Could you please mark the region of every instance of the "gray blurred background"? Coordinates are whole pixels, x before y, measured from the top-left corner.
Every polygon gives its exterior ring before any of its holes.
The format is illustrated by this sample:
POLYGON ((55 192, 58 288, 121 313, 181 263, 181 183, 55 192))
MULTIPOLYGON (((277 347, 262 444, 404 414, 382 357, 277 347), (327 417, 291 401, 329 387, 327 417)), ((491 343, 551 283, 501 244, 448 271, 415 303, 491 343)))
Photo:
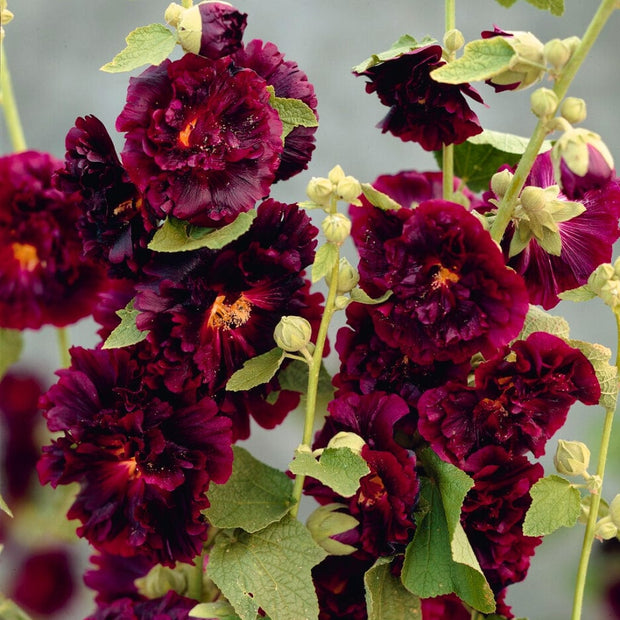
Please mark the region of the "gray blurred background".
MULTIPOLYGON (((363 79, 353 77, 349 69, 373 53, 385 50, 403 33, 419 38, 429 35, 441 40, 444 26, 443 3, 437 0, 387 0, 383 2, 364 0, 238 0, 235 6, 249 14, 244 40, 258 38, 275 42, 288 59, 296 61, 314 84, 319 102, 320 126, 317 133, 317 147, 308 171, 274 188, 273 196, 288 203, 305 199, 305 187, 311 176, 324 176, 337 163, 360 180, 371 182, 379 175, 406 169, 436 170, 433 157, 412 143, 406 144, 374 128, 386 111, 375 96, 365 95, 363 79)), ((134 28, 162 20, 168 1, 142 0, 8 0, 16 19, 6 26, 5 48, 29 147, 64 157, 64 136, 79 115, 94 114, 105 123, 120 151, 122 140, 114 131, 114 121, 124 105, 128 74, 108 74, 97 70, 124 47, 124 37, 134 28)), ((562 620, 570 616, 574 572, 581 542, 581 525, 570 532, 561 530, 544 541, 533 561, 528 580, 511 588, 508 600, 517 616, 526 616, 533 620, 562 620)), ((597 6, 596 2, 568 0, 564 18, 557 18, 520 1, 509 10, 490 0, 457 0, 457 25, 469 41, 496 24, 506 30, 530 30, 543 41, 582 34, 597 6)), ((618 15, 613 17, 568 94, 586 99, 589 113, 584 126, 601 134, 616 158, 620 160, 620 132, 618 128, 618 15)), ((477 85, 488 107, 472 104, 485 128, 528 135, 536 121, 529 111, 530 91, 496 94, 483 84, 477 85)), ((566 316, 572 325, 571 337, 603 343, 615 350, 615 322, 604 306, 595 300, 585 305, 563 303, 552 312, 566 316)), ((49 383, 59 362, 54 329, 27 334, 26 348, 20 366, 37 369, 49 383)), ((302 433, 294 416, 287 424, 289 444, 258 430, 248 446, 256 455, 279 467, 286 467, 302 433)), ((603 412, 597 408, 575 408, 558 436, 589 441, 595 462, 603 412)), ((96 343, 95 325, 88 319, 69 329, 72 343, 90 347, 96 343)), ((615 440, 605 494, 610 500, 619 489, 619 441, 615 440)), ((601 593, 592 586, 584 619, 603 620, 609 617, 595 604, 601 593)), ((12 151, 4 124, 0 123, 0 155, 12 151)), ((82 618, 85 611, 77 609, 69 620, 82 618)), ((555 450, 555 439, 550 442, 549 453, 555 450)), ((549 472, 550 454, 544 461, 549 472)))

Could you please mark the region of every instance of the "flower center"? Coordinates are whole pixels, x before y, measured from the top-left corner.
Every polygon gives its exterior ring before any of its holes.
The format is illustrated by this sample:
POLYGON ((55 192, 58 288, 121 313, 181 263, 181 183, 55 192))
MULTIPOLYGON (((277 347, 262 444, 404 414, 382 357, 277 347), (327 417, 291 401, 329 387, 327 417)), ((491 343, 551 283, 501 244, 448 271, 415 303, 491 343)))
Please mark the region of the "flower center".
POLYGON ((251 314, 252 303, 242 294, 231 304, 226 303, 226 295, 220 295, 214 300, 207 323, 211 327, 215 329, 229 330, 243 325, 248 321, 251 314))
POLYGON ((192 132, 195 128, 198 120, 197 116, 188 121, 184 128, 179 134, 179 140, 182 145, 186 147, 190 146, 189 139, 190 141, 190 136, 192 132))
POLYGON ((369 508, 382 501, 386 497, 387 493, 382 480, 377 473, 371 474, 362 479, 360 486, 360 490, 358 498, 358 504, 369 508))
POLYGON ((25 244, 14 242, 12 246, 14 257, 19 263, 21 269, 31 272, 38 266, 39 262, 36 247, 30 244, 25 244))
POLYGON ((453 283, 457 283, 459 280, 459 276, 442 265, 439 265, 438 271, 434 274, 433 279, 431 286, 433 289, 437 289, 446 285, 450 282, 453 283))

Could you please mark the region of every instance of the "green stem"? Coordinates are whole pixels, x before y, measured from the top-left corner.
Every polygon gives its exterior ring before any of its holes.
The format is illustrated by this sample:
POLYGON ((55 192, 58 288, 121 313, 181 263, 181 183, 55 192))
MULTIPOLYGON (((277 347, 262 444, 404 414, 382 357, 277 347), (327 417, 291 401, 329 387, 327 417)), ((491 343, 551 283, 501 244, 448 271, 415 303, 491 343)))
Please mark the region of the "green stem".
POLYGON ((16 102, 13 91, 12 82, 6 58, 6 52, 2 43, 0 46, 0 86, 1 100, 5 119, 13 150, 17 152, 27 150, 26 142, 16 102))
POLYGON ((194 559, 194 569, 191 573, 187 588, 187 597, 200 602, 202 601, 203 570, 204 558, 204 551, 194 559))
MULTIPOLYGON (((594 539, 594 533, 600 505, 602 485, 608 453, 615 410, 611 409, 606 411, 596 472, 600 479, 601 487, 597 493, 593 494, 583 540, 575 587, 571 620, 580 620, 582 612, 584 593, 589 561, 594 539)), ((620 315, 615 313, 618 336, 616 364, 620 368, 620 315)))
POLYGON ((456 8, 455 6, 456 0, 445 0, 445 31, 447 32, 456 28, 456 8))
MULTIPOLYGON (((454 163, 454 148, 451 143, 450 145, 443 145, 442 150, 442 195, 445 200, 452 200, 453 195, 454 163)), ((456 9, 455 4, 456 0, 445 0, 445 31, 448 32, 456 28, 456 9)), ((454 59, 455 54, 452 51, 448 56, 447 61, 449 62, 454 59)))
POLYGON ((71 360, 69 352, 69 338, 68 329, 65 327, 57 329, 57 339, 59 351, 59 355, 61 364, 61 368, 68 368, 71 364, 71 360))
MULTIPOLYGON (((540 120, 537 124, 535 129, 517 167, 515 174, 509 187, 499 206, 498 211, 491 229, 491 235, 495 241, 500 242, 509 223, 516 202, 537 155, 547 134, 547 120, 540 120)), ((616 7, 617 0, 602 0, 600 5, 581 40, 568 63, 563 69, 560 76, 554 85, 553 90, 560 101, 564 98, 578 70, 616 7)))

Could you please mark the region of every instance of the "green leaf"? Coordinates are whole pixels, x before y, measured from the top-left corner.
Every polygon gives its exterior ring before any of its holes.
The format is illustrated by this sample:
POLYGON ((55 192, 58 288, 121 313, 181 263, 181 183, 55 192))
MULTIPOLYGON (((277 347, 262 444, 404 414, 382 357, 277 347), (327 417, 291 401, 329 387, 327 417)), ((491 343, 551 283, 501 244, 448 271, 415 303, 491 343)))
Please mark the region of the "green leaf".
POLYGON ((237 370, 229 379, 226 386, 226 390, 231 391, 245 391, 268 382, 274 377, 284 359, 284 351, 276 347, 270 351, 246 361, 241 369, 237 370))
POLYGON ((327 243, 319 247, 316 253, 314 262, 312 266, 312 282, 314 283, 331 274, 334 267, 338 262, 339 258, 339 251, 337 246, 332 243, 327 243))
POLYGON ((598 295, 592 290, 588 284, 586 284, 576 288, 564 291, 558 294, 558 297, 563 300, 566 300, 576 302, 588 301, 598 295))
POLYGON ((256 215, 256 211, 252 210, 238 215, 232 223, 217 229, 193 226, 185 221, 169 216, 157 231, 148 245, 149 249, 159 252, 172 252, 191 251, 203 248, 214 250, 220 249, 237 239, 249 230, 256 215))
POLYGON ((392 294, 391 290, 386 291, 385 293, 378 298, 372 298, 364 291, 360 287, 356 287, 350 291, 350 296, 352 301, 360 303, 369 305, 373 305, 380 304, 386 301, 392 294))
POLYGON ((136 344, 147 338, 148 331, 142 331, 137 328, 136 319, 140 312, 134 308, 134 299, 132 299, 125 308, 117 311, 116 314, 121 318, 121 322, 110 334, 103 345, 102 349, 110 349, 124 347, 136 344))
POLYGON ((234 457, 232 474, 224 484, 211 483, 207 495, 212 505, 203 512, 211 524, 219 528, 240 528, 249 532, 255 532, 280 519, 289 511, 294 502, 292 498, 293 481, 284 473, 267 465, 256 459, 244 449, 238 446, 233 446, 234 457))
POLYGON ((9 368, 19 360, 23 349, 23 336, 20 330, 0 328, 0 350, 2 353, 0 356, 0 379, 5 375, 9 368))
MULTIPOLYGON (((522 155, 525 151, 529 143, 529 139, 518 135, 490 130, 484 130, 480 133, 467 139, 469 143, 477 145, 488 145, 493 147, 503 153, 522 155)), ((550 150, 553 145, 551 141, 544 140, 538 153, 543 153, 550 150)))
POLYGON ((507 8, 511 7, 512 5, 516 3, 517 0, 496 0, 499 4, 507 8))
POLYGON ((527 2, 536 7, 543 10, 547 10, 553 15, 558 16, 562 16, 564 12, 564 0, 527 0, 527 2))
POLYGON ((311 476, 328 486, 338 494, 344 497, 351 497, 358 491, 360 478, 370 472, 369 468, 364 459, 347 447, 331 448, 324 449, 318 460, 314 456, 310 448, 300 445, 295 452, 294 460, 289 465, 290 471, 296 475, 311 476))
POLYGON ((570 329, 568 322, 563 317, 552 315, 543 310, 539 306, 530 305, 521 331, 518 338, 524 340, 533 333, 538 332, 546 332, 556 336, 568 341, 570 329))
POLYGON ((601 390, 601 396, 599 403, 606 411, 615 410, 618 396, 618 368, 609 363, 612 354, 611 350, 603 345, 576 340, 569 340, 568 344, 579 349, 585 355, 592 365, 596 374, 601 390))
POLYGON ((465 45, 463 55, 455 60, 431 71, 430 77, 439 82, 453 84, 460 84, 475 81, 482 81, 490 79, 509 68, 512 59, 516 52, 503 37, 493 37, 491 38, 472 41, 465 45))
POLYGON ((537 481, 532 487, 530 491, 532 502, 527 512, 523 526, 523 533, 527 536, 545 536, 562 527, 572 527, 576 524, 580 511, 581 496, 578 489, 574 488, 568 480, 556 475, 551 475, 537 481))
MULTIPOLYGON (((305 409, 306 403, 306 394, 308 379, 308 363, 298 360, 293 360, 278 374, 278 380, 282 390, 291 390, 301 393, 299 408, 305 409)), ((318 415, 324 415, 327 411, 327 406, 334 396, 334 388, 332 384, 332 378, 322 362, 319 372, 319 379, 316 402, 316 411, 318 415)))
POLYGON ((283 126, 282 141, 296 127, 300 126, 307 127, 318 127, 318 122, 317 117, 310 107, 300 99, 292 98, 283 98, 275 96, 275 90, 273 86, 268 86, 270 97, 269 103, 278 113, 283 126))
POLYGON ((212 619, 216 618, 222 620, 239 620, 239 616, 235 612, 234 608, 225 599, 208 603, 200 603, 194 607, 189 612, 189 618, 195 618, 212 619))
POLYGON ((130 71, 146 64, 158 65, 168 57, 173 50, 177 42, 176 36, 167 28, 160 24, 152 24, 137 28, 126 37, 127 46, 108 63, 100 68, 103 72, 116 73, 130 71))
POLYGON ((388 50, 371 56, 356 66, 351 69, 355 73, 361 73, 374 66, 381 63, 398 57, 415 49, 438 43, 437 41, 429 37, 425 37, 419 42, 410 35, 406 34, 400 37, 388 50))
POLYGON ((0 618, 3 620, 32 620, 30 616, 15 604, 14 602, 0 594, 0 618))
POLYGON ((242 620, 254 620, 260 607, 274 620, 298 620, 302 618, 317 618, 319 612, 317 599, 311 576, 311 569, 327 555, 313 540, 307 529, 293 517, 287 515, 282 520, 254 533, 248 533, 241 530, 226 530, 219 535, 209 555, 208 574, 232 605, 242 620))
POLYGON ((392 574, 390 570, 390 558, 384 557, 378 559, 372 567, 365 574, 364 579, 368 616, 368 620, 414 620, 422 618, 421 603, 420 598, 408 591, 403 585, 400 579, 392 574))
POLYGON ((11 517, 13 517, 13 514, 3 497, 0 494, 0 510, 4 512, 11 517))
POLYGON ((401 208, 401 205, 386 194, 376 189, 370 183, 361 183, 362 192, 365 197, 372 205, 385 211, 390 210, 396 210, 401 208))

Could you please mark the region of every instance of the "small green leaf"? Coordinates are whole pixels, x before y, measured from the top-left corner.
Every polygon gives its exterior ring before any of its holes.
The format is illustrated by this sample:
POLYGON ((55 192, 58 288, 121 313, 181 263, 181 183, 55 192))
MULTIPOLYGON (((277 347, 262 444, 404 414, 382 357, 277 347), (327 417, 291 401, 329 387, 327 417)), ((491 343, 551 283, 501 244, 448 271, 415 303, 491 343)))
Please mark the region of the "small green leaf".
POLYGON ((0 510, 4 512, 11 517, 13 517, 13 513, 12 512, 3 498, 1 494, 0 497, 0 510))
POLYGON ((256 459, 244 449, 238 446, 233 446, 234 457, 232 474, 224 484, 211 483, 207 496, 212 504, 203 512, 213 526, 220 528, 240 528, 249 532, 255 532, 280 519, 288 512, 293 504, 292 493, 293 481, 284 473, 267 465, 256 459))
POLYGON ((134 299, 132 299, 125 308, 117 311, 116 314, 121 318, 121 322, 110 334, 103 345, 102 349, 107 349, 120 348, 136 344, 147 338, 148 331, 142 331, 137 328, 136 319, 140 312, 134 308, 134 299))
POLYGON ((226 600, 218 600, 218 601, 207 603, 200 603, 194 607, 189 612, 189 618, 215 619, 216 618, 220 620, 239 620, 239 616, 235 612, 234 608, 226 600))
POLYGON ((516 52, 503 37, 493 37, 491 38, 472 41, 465 45, 463 55, 452 62, 444 64, 430 73, 431 78, 442 83, 459 84, 490 79, 509 68, 512 59, 516 52))
POLYGON ((368 616, 368 620, 414 620, 422 618, 421 602, 420 598, 408 591, 403 585, 400 579, 392 574, 390 568, 391 558, 381 557, 375 563, 365 574, 364 579, 368 616))
POLYGON ((168 57, 173 50, 177 42, 176 36, 167 28, 160 24, 151 24, 136 29, 129 34, 126 39, 127 46, 108 63, 101 67, 102 71, 113 73, 131 71, 146 64, 158 65, 168 57))
POLYGON ((537 481, 530 490, 532 501, 525 518, 523 525, 523 533, 527 536, 545 536, 562 527, 572 527, 576 524, 580 511, 581 496, 578 489, 574 488, 568 480, 556 475, 551 475, 537 481))
POLYGON ((220 249, 237 239, 249 230, 256 215, 256 210, 238 214, 238 217, 231 223, 218 229, 192 226, 188 222, 172 217, 168 217, 157 231, 148 245, 149 249, 159 252, 172 252, 191 251, 203 248, 214 250, 220 249))
POLYGON ((246 361, 241 369, 237 370, 229 379, 226 386, 226 390, 231 391, 245 391, 268 382, 274 377, 284 359, 284 351, 276 347, 270 351, 246 361))
POLYGON ((564 12, 564 0, 527 0, 527 2, 537 8, 544 10, 548 10, 552 15, 557 16, 562 16, 564 12))
POLYGON ((607 411, 615 410, 618 396, 618 371, 617 367, 609 363, 612 354, 611 350, 603 345, 576 340, 568 340, 568 344, 579 349, 585 355, 592 365, 596 374, 601 390, 601 397, 598 403, 607 411))
MULTIPOLYGON (((278 375, 278 380, 282 390, 291 390, 301 393, 299 408, 305 409, 308 378, 308 363, 298 360, 291 360, 278 375)), ((322 363, 319 372, 319 380, 316 401, 316 412, 320 417, 326 413, 328 403, 334 398, 334 388, 332 384, 332 377, 322 363)))
POLYGON ((539 306, 530 305, 521 331, 518 337, 519 340, 524 340, 533 333, 538 332, 546 332, 556 336, 564 340, 568 340, 570 333, 570 328, 568 322, 563 317, 552 315, 543 310, 539 306))
POLYGON ((298 620, 302 618, 317 618, 319 611, 316 593, 311 576, 311 569, 326 557, 326 553, 313 540, 307 529, 293 517, 287 515, 282 520, 254 533, 248 533, 241 530, 225 530, 219 534, 209 556, 208 575, 231 603, 242 620, 254 620, 260 607, 274 620, 298 620))
POLYGON ((361 73, 378 64, 398 57, 413 50, 430 45, 437 44, 436 40, 429 37, 425 37, 419 42, 410 35, 406 34, 400 37, 389 49, 383 52, 373 55, 358 65, 352 68, 353 73, 361 73))
MULTIPOLYGON (((467 139, 469 143, 477 145, 486 145, 491 146, 503 153, 522 155, 525 151, 529 143, 529 139, 518 135, 490 130, 484 130, 480 133, 467 139)), ((551 150, 553 145, 551 141, 544 140, 538 153, 543 153, 551 150)))
POLYGON ((576 288, 564 291, 558 294, 558 297, 563 300, 566 300, 576 302, 588 301, 598 295, 592 290, 588 284, 586 284, 576 288))
POLYGON ((282 141, 296 127, 300 126, 305 127, 318 127, 318 122, 317 117, 310 107, 300 99, 292 98, 283 98, 275 96, 275 90, 272 86, 268 86, 270 97, 269 103, 278 113, 283 126, 282 141))
POLYGON ((505 7, 508 8, 515 4, 517 0, 496 0, 500 5, 505 7))
POLYGON ((338 262, 339 258, 339 249, 334 243, 327 243, 319 247, 316 253, 314 262, 312 266, 312 282, 314 283, 331 274, 334 267, 338 262))
POLYGON ((376 189, 370 183, 362 183, 361 186, 363 195, 372 205, 384 211, 401 209, 401 205, 386 194, 376 189))
POLYGON ((23 336, 20 330, 0 328, 0 379, 5 375, 9 368, 19 360, 23 349, 23 336))
POLYGON ((368 305, 373 305, 380 304, 386 301, 392 294, 391 290, 386 291, 385 293, 378 298, 372 298, 364 291, 360 287, 356 287, 350 291, 350 296, 352 301, 368 305))
POLYGON ((346 447, 334 448, 325 448, 317 461, 309 447, 301 445, 296 449, 294 459, 289 466, 290 471, 296 475, 304 475, 313 477, 344 497, 351 497, 356 493, 359 487, 360 478, 370 472, 366 461, 358 454, 354 453, 351 449, 346 447))

